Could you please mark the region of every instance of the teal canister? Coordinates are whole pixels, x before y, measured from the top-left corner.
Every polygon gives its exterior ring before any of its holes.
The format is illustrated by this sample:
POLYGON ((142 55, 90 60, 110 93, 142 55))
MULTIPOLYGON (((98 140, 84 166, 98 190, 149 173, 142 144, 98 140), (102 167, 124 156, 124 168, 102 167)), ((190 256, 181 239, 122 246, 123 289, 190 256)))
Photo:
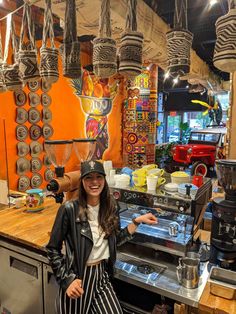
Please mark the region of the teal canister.
POLYGON ((43 208, 44 210, 44 201, 43 190, 41 189, 31 189, 26 191, 27 194, 26 199, 26 210, 29 212, 34 212, 41 211, 43 208))

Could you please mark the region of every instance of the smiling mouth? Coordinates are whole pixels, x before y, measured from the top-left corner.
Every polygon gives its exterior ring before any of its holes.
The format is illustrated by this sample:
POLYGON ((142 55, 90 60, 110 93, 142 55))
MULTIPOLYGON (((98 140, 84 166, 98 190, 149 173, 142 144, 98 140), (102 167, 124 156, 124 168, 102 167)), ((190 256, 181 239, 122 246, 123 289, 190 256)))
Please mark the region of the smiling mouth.
POLYGON ((90 186, 89 189, 93 191, 96 191, 100 189, 100 186, 90 186))

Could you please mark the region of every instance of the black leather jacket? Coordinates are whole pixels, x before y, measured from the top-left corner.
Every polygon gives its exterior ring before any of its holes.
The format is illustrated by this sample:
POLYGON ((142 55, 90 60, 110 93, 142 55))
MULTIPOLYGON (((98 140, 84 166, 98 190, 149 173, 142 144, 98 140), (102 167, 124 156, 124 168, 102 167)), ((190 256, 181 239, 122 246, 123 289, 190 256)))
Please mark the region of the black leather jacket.
MULTIPOLYGON (((93 246, 92 234, 88 220, 82 221, 78 218, 79 206, 78 201, 68 201, 59 208, 52 230, 50 239, 48 245, 46 246, 48 258, 57 281, 65 291, 72 281, 77 278, 82 279, 84 274, 85 266, 93 246), (63 241, 65 244, 66 254, 62 253, 63 241)), ((116 247, 131 239, 133 237, 129 233, 127 227, 119 230, 118 234, 113 234, 108 237, 108 241, 110 256, 108 263, 108 271, 112 273, 114 264, 116 259, 116 247)))

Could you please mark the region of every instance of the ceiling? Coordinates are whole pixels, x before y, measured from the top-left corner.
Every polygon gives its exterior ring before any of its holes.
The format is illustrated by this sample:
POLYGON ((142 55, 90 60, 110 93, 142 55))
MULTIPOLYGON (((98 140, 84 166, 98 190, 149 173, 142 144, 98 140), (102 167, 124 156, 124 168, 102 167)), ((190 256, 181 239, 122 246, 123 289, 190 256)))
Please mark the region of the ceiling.
MULTIPOLYGON (((210 0, 187 0, 187 7, 188 28, 194 35, 193 43, 192 48, 195 50, 199 57, 207 63, 212 71, 218 75, 224 80, 229 80, 229 74, 221 71, 215 68, 213 64, 213 55, 216 38, 215 25, 216 20, 221 16, 226 14, 228 11, 228 0, 219 0, 215 5, 211 6, 210 4, 210 0)), ((143 0, 149 6, 173 29, 175 2, 176 0, 143 0)))
MULTIPOLYGON (((188 29, 194 34, 193 47, 200 59, 206 62, 214 73, 218 74, 223 80, 229 80, 229 74, 220 71, 213 66, 212 58, 216 39, 215 28, 215 23, 218 17, 227 13, 228 9, 227 0, 218 0, 218 3, 211 7, 209 4, 210 0, 188 0, 188 29)), ((164 64, 166 60, 165 42, 165 38, 158 25, 165 24, 163 29, 173 27, 173 20, 175 4, 175 0, 143 0, 161 19, 155 19, 155 24, 151 24, 147 27, 143 29, 146 37, 145 43, 146 47, 145 52, 148 52, 156 63, 160 64, 164 64)), ((80 40, 91 40, 91 37, 97 34, 98 26, 98 12, 92 8, 99 7, 100 0, 76 0, 78 9, 77 18, 78 33, 84 36, 80 36, 80 40)), ((112 15, 113 28, 114 36, 119 37, 122 31, 122 27, 124 23, 126 9, 124 4, 128 0, 111 0, 111 5, 113 10, 112 15)), ((54 23, 55 34, 57 38, 62 40, 63 30, 60 26, 60 18, 64 17, 65 7, 65 0, 52 0, 53 7, 53 11, 59 18, 55 18, 54 23)), ((33 3, 37 5, 37 7, 34 6, 34 19, 36 22, 36 33, 38 39, 42 38, 43 10, 39 7, 44 7, 44 0, 29 0, 33 3)), ((9 1, 5 0, 0 7, 0 17, 6 15, 7 12, 12 11, 23 4, 23 0, 9 1)), ((151 20, 149 13, 145 8, 141 13, 139 9, 139 24, 146 25, 147 21, 151 20)), ((21 21, 22 9, 16 15, 21 21)))

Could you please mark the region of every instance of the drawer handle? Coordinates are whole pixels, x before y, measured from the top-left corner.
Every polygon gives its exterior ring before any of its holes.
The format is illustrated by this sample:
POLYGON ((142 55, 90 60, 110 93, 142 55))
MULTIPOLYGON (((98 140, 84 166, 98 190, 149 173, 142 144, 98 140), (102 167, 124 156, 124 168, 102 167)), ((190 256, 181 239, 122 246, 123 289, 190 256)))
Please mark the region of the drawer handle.
POLYGON ((27 274, 38 279, 38 268, 35 266, 20 260, 14 257, 10 256, 10 267, 14 268, 27 274))

